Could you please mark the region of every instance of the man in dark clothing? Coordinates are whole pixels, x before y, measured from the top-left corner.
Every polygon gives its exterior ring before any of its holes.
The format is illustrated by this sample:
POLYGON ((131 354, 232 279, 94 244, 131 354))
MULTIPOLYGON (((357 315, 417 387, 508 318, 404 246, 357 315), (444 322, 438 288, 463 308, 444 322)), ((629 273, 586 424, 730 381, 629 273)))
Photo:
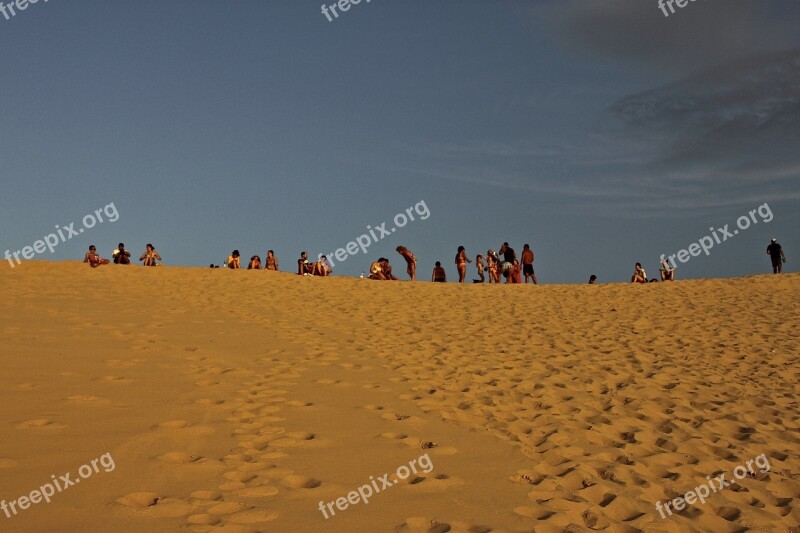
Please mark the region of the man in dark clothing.
POLYGON ((118 249, 113 252, 113 260, 114 264, 123 264, 127 265, 130 264, 130 252, 125 249, 125 245, 123 243, 119 243, 118 249))
POLYGON ((498 253, 503 255, 504 260, 501 266, 501 270, 508 283, 510 279, 511 272, 515 261, 517 257, 516 256, 514 249, 510 247, 508 242, 504 242, 498 251, 498 253))
POLYGON ((774 274, 782 273, 782 262, 785 262, 785 256, 783 252, 782 247, 777 243, 775 238, 773 238, 770 245, 766 248, 766 253, 770 255, 774 274))
POLYGON ((514 249, 509 246, 508 242, 504 242, 497 253, 503 254, 504 258, 504 262, 513 264, 517 257, 516 256, 514 249))

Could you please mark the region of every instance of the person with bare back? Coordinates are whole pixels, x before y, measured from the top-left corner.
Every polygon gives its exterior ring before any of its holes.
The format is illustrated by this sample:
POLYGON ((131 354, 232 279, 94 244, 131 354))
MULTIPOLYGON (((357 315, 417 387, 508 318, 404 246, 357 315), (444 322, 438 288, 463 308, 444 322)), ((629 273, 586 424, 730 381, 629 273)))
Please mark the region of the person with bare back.
POLYGON ((416 263, 416 259, 413 253, 404 246, 397 246, 396 251, 407 261, 407 272, 411 279, 411 281, 415 281, 416 263))
POLYGON ((532 278, 533 284, 536 285, 537 283, 537 279, 535 275, 533 267, 534 259, 534 254, 532 248, 531 250, 529 244, 525 244, 523 250, 521 258, 522 268, 526 285, 528 282, 528 277, 532 278))
POLYGON ((464 246, 459 246, 455 259, 455 263, 459 274, 459 283, 464 283, 466 276, 467 268, 467 264, 472 262, 467 256, 464 246))

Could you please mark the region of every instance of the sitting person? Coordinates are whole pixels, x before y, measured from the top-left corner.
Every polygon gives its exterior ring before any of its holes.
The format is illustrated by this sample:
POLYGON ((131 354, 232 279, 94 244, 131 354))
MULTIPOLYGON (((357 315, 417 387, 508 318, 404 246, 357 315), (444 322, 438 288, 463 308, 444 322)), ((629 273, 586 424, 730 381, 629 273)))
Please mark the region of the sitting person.
POLYGON ((118 249, 114 250, 112 255, 114 264, 123 264, 127 265, 130 264, 130 252, 125 249, 125 245, 123 243, 119 243, 118 249))
POLYGON ((269 250, 265 260, 266 264, 265 269, 268 270, 279 271, 279 264, 277 259, 274 254, 274 250, 269 250))
POLYGON ((597 284, 597 276, 593 274, 593 275, 590 276, 588 284, 597 284))
POLYGON ((674 281, 675 267, 671 266, 668 259, 664 258, 662 261, 661 268, 660 266, 661 281, 674 281))
POLYGON ((303 251, 297 261, 298 266, 297 273, 299 275, 312 275, 314 271, 314 267, 308 260, 308 255, 306 251, 303 251))
POLYGON ((109 259, 104 259, 99 256, 96 251, 96 247, 90 244, 89 251, 85 254, 84 263, 89 263, 92 268, 95 268, 102 265, 106 265, 110 263, 109 259))
POLYGON ((240 262, 240 254, 238 250, 234 250, 227 260, 227 267, 230 269, 241 269, 240 262))
POLYGON ((378 280, 387 280, 383 272, 383 267, 380 260, 372 263, 369 270, 370 274, 368 277, 369 279, 378 280))
POLYGON ((441 265, 441 261, 436 261, 435 266, 432 272, 432 282, 446 282, 446 274, 445 270, 441 265))
POLYGON ((397 280, 399 279, 392 274, 392 269, 387 258, 379 258, 379 262, 381 265, 384 276, 386 280, 397 280))
POLYGON ((635 283, 647 283, 647 275, 641 264, 637 262, 635 265, 635 271, 630 282, 635 283))
POLYGON ((320 256, 320 261, 313 263, 312 268, 312 275, 326 277, 332 274, 332 268, 329 263, 326 256, 320 256))
POLYGON ((253 269, 257 269, 260 270, 261 268, 261 264, 260 257, 257 255, 253 255, 255 256, 252 256, 248 264, 247 270, 248 269, 249 270, 253 269))
POLYGON ((143 261, 143 266, 157 266, 156 260, 162 260, 158 252, 154 249, 153 245, 148 243, 146 246, 146 250, 140 258, 140 261, 143 261))

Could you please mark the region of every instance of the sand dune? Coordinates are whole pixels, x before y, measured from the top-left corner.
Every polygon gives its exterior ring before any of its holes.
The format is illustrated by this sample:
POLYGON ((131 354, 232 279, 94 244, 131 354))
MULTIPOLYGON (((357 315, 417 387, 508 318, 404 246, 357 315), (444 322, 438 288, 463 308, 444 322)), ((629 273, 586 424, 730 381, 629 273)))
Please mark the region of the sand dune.
POLYGON ((283 273, 179 268, 104 267, 93 270, 82 264, 30 262, 13 269, 0 268, 3 390, 0 441, 0 498, 11 502, 57 477, 107 453, 114 458, 113 471, 102 470, 9 518, 0 511, 0 526, 7 531, 542 531, 715 531, 800 531, 800 374, 798 330, 800 274, 755 276, 742 279, 682 281, 652 285, 504 286, 374 282, 369 280, 301 277, 283 273), (747 478, 664 520, 653 506, 706 482, 706 476, 729 472, 764 453, 771 468, 747 478), (336 500, 387 472, 391 487, 326 519, 318 504, 336 500), (394 470, 427 453, 433 469, 398 479, 394 470))

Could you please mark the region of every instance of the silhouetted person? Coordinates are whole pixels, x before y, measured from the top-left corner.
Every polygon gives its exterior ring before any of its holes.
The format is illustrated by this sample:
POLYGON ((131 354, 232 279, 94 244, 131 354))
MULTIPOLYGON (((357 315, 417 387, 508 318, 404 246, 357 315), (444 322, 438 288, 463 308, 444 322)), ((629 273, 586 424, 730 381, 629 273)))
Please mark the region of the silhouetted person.
POLYGON ((782 262, 786 261, 784 253, 780 244, 777 243, 775 238, 771 238, 771 244, 767 247, 766 252, 770 256, 772 264, 774 274, 782 273, 782 262))

